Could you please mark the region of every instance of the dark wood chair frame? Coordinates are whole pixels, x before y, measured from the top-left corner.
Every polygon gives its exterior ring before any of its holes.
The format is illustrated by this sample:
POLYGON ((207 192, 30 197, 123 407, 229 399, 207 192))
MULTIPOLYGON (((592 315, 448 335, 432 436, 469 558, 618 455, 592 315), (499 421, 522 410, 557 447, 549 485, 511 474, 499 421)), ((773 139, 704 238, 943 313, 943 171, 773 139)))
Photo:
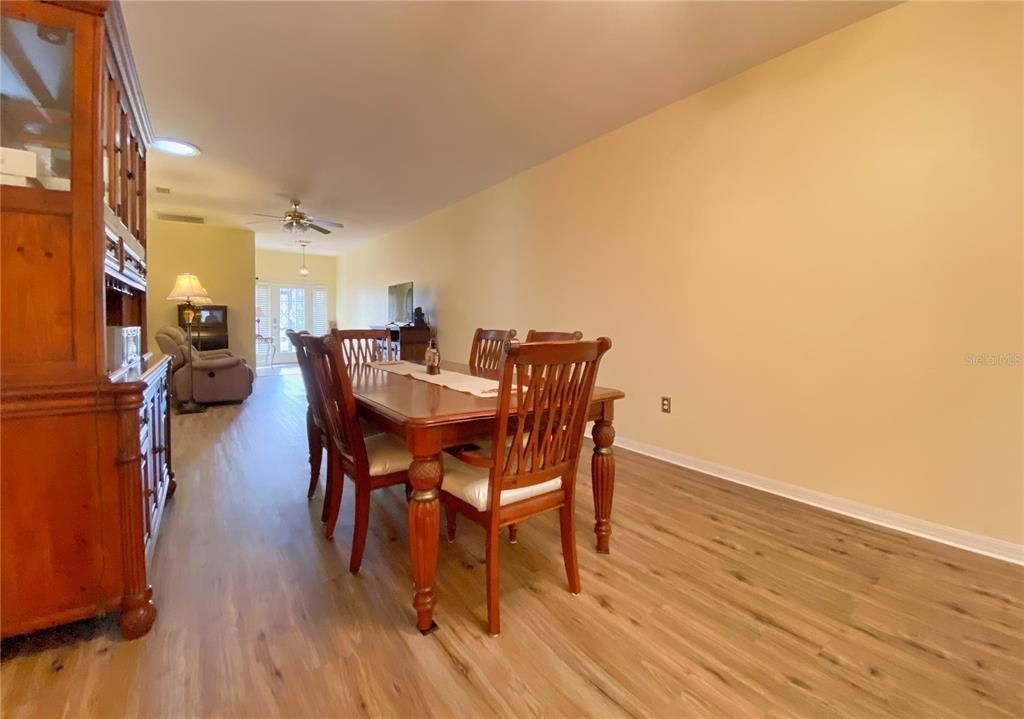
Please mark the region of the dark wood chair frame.
POLYGON ((332 539, 340 510, 345 476, 351 477, 355 488, 355 518, 349 571, 358 574, 363 557, 368 530, 370 507, 370 493, 374 490, 398 484, 408 484, 408 468, 385 475, 371 476, 362 427, 359 422, 347 364, 344 357, 342 339, 335 335, 341 332, 335 329, 330 336, 321 338, 303 334, 301 341, 306 351, 320 402, 320 415, 326 427, 327 447, 329 454, 327 488, 325 494, 325 517, 327 538, 332 539))
POLYGON ((471 369, 490 371, 497 371, 500 367, 503 350, 505 343, 516 338, 516 330, 490 330, 479 328, 475 331, 472 342, 468 364, 471 369))
POLYGON ((390 329, 352 329, 340 330, 334 329, 331 334, 341 345, 344 360, 349 365, 361 364, 378 361, 390 361, 394 358, 393 354, 391 333, 390 329))
POLYGON ((568 332, 554 331, 541 331, 530 329, 527 334, 526 342, 530 343, 537 342, 570 341, 580 341, 584 337, 581 331, 568 332))
POLYGON ((574 529, 574 506, 576 475, 586 421, 601 358, 611 345, 611 340, 602 337, 596 341, 520 344, 514 340, 506 341, 501 361, 499 405, 492 441, 493 457, 467 450, 456 453, 459 459, 472 465, 489 469, 489 509, 482 511, 442 489, 441 498, 445 508, 448 541, 454 541, 458 513, 485 527, 486 553, 488 632, 493 636, 500 634, 499 597, 499 532, 501 527, 509 526, 547 511, 559 509, 563 557, 570 592, 577 595, 581 590, 574 529), (502 490, 526 487, 558 478, 562 479, 562 486, 557 490, 503 506, 500 502, 502 490))
MULTIPOLYGON (((327 444, 326 426, 320 415, 321 405, 318 388, 312 375, 312 369, 301 337, 310 335, 307 331, 296 331, 289 329, 285 333, 294 348, 302 377, 307 399, 306 426, 309 451, 310 479, 307 494, 307 499, 312 499, 318 485, 322 465, 323 451, 327 444)), ((326 520, 326 503, 322 515, 322 521, 326 520)), ((330 463, 330 454, 328 454, 328 463, 330 463)))

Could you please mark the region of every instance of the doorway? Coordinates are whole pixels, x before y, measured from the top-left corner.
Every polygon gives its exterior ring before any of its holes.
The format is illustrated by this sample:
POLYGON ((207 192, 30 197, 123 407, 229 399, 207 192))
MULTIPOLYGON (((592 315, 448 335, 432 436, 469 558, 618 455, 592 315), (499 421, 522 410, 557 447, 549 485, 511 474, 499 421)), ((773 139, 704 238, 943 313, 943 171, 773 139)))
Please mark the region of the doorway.
POLYGON ((271 356, 274 363, 296 363, 294 348, 285 333, 289 330, 299 331, 306 330, 318 336, 327 334, 327 289, 322 286, 296 284, 256 283, 257 348, 256 353, 258 364, 265 364, 271 356))

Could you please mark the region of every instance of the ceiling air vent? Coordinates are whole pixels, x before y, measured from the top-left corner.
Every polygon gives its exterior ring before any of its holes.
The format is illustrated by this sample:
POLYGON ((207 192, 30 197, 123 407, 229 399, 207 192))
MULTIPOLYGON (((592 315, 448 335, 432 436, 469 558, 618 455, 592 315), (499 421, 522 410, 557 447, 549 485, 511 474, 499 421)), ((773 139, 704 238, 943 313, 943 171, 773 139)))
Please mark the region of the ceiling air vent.
POLYGON ((156 216, 161 220, 197 224, 205 224, 205 218, 202 217, 158 212, 156 216))
POLYGON ((170 188, 162 186, 156 186, 155 189, 156 193, 161 194, 170 194, 171 192, 170 188))

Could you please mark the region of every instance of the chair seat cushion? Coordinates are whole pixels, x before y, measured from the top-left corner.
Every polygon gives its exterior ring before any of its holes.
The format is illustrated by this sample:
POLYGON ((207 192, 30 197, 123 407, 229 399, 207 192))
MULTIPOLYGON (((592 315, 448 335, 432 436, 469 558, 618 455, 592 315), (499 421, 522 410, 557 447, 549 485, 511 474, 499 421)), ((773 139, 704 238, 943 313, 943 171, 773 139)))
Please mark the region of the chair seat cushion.
MULTIPOLYGON (((489 495, 490 489, 489 470, 471 465, 447 455, 444 458, 444 474, 442 484, 442 490, 464 501, 480 511, 488 511, 490 499, 489 495)), ((526 487, 505 490, 501 492, 500 505, 503 506, 555 491, 562 487, 562 477, 557 477, 550 480, 526 487)))
POLYGON ((401 471, 407 471, 413 459, 404 442, 389 433, 377 433, 364 436, 364 440, 367 456, 370 476, 380 476, 401 471))

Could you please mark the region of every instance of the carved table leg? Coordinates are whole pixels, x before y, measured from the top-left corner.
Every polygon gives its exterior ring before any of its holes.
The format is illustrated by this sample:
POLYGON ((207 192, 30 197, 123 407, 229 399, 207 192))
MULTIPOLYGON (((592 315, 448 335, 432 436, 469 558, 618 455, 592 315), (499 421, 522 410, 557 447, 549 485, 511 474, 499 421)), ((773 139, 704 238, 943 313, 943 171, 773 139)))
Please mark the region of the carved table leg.
POLYGON ((591 464, 592 482, 595 510, 595 522, 596 548, 599 553, 610 553, 609 543, 611 531, 610 519, 614 489, 615 463, 612 447, 615 435, 610 417, 603 416, 594 423, 592 435, 595 444, 591 464))
POLYGON ((409 469, 408 476, 414 489, 408 507, 409 532, 413 581, 415 590, 413 604, 417 617, 417 626, 421 633, 426 634, 438 628, 433 619, 433 609, 436 603, 435 580, 437 562, 440 513, 439 490, 443 469, 440 454, 424 456, 416 456, 409 469))

